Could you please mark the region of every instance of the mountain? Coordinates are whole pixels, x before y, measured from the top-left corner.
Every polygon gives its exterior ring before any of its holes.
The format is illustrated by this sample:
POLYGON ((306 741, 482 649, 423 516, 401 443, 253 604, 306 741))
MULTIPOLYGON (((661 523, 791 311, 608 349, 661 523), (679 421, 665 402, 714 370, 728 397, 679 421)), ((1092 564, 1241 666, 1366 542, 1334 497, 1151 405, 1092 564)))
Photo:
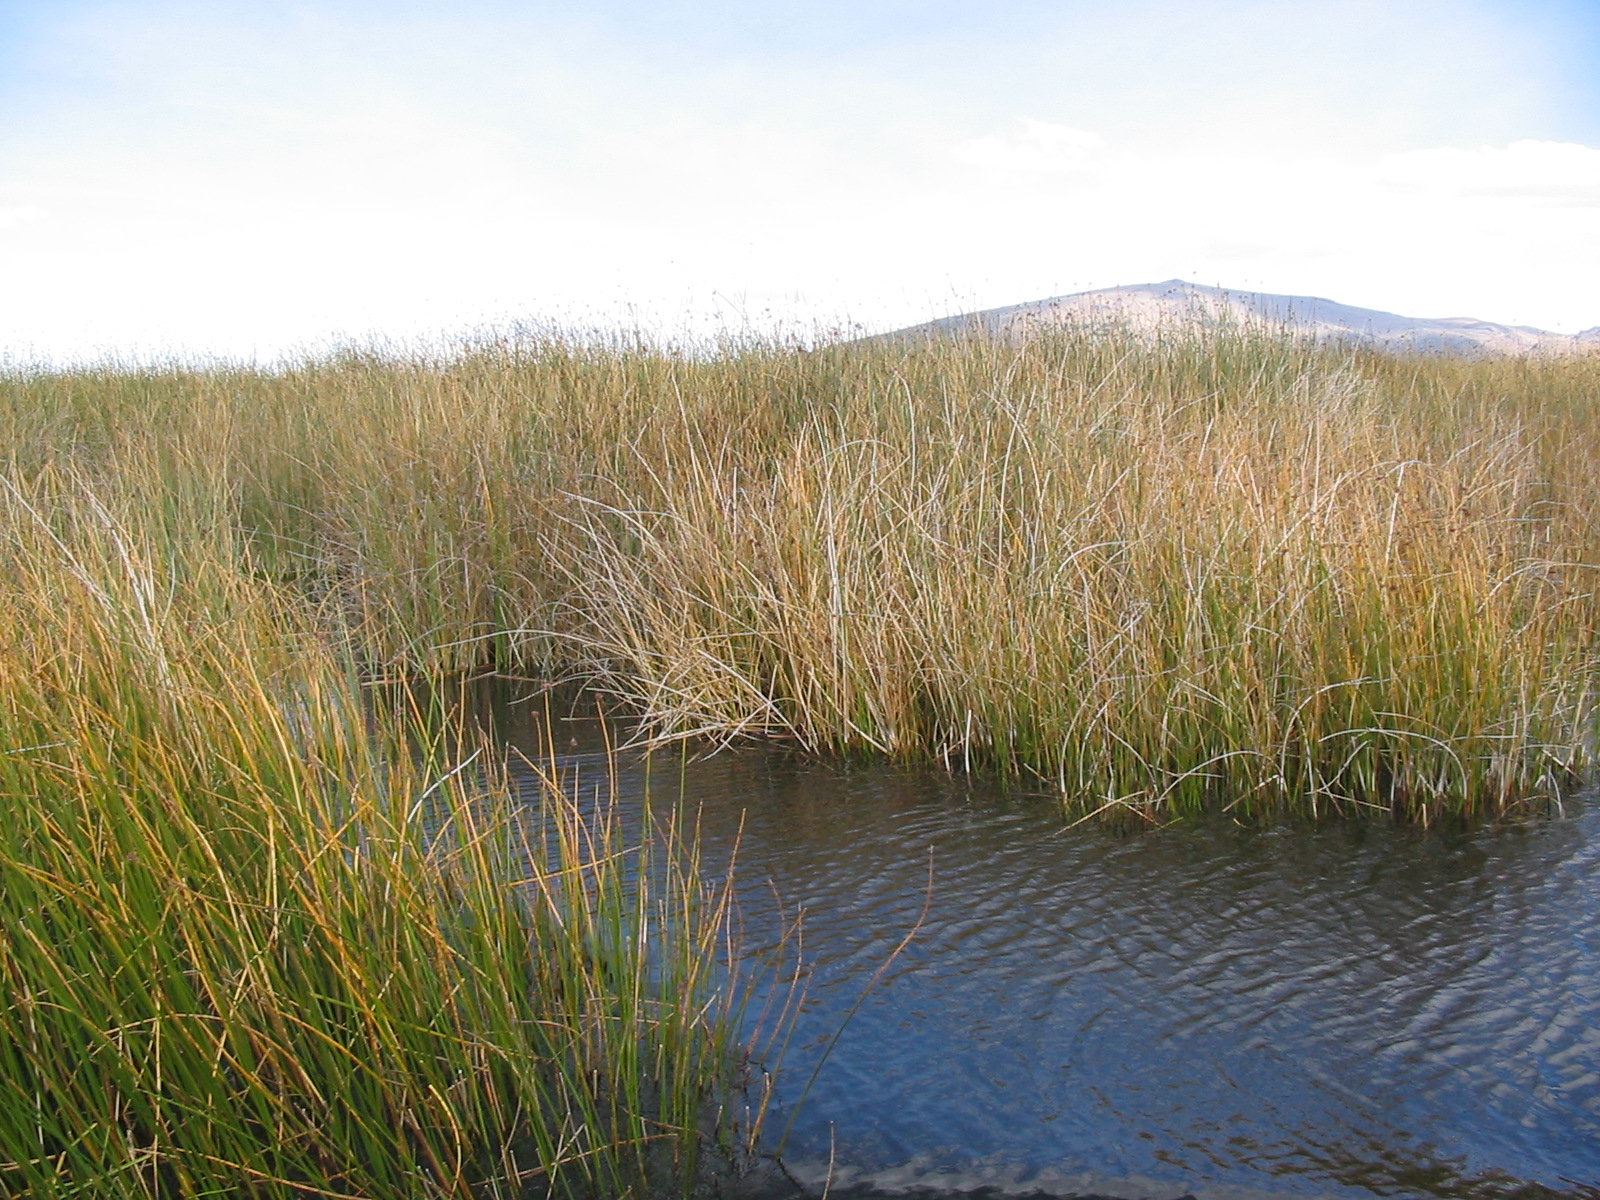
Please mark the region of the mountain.
POLYGON ((892 338, 916 338, 934 335, 977 335, 1019 339, 1055 328, 1109 326, 1149 331, 1226 327, 1281 331, 1325 341, 1360 344, 1397 352, 1482 355, 1564 354, 1600 350, 1600 327, 1569 335, 1460 317, 1414 318, 1342 304, 1318 297, 1281 295, 1222 289, 1176 280, 1103 289, 944 318, 885 335, 892 338))

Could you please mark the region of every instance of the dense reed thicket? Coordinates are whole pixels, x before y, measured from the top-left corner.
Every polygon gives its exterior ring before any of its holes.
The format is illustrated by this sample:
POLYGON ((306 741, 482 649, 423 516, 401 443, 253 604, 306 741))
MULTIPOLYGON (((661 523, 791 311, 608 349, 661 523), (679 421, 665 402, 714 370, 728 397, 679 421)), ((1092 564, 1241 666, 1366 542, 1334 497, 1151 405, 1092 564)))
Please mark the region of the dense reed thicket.
POLYGON ((636 701, 662 735, 779 735, 811 748, 988 763, 1037 773, 1081 811, 1396 811, 1421 820, 1534 806, 1589 765, 1596 642, 1600 361, 1399 359, 1242 333, 1147 339, 1102 332, 1023 344, 866 342, 811 350, 755 345, 708 355, 544 337, 487 341, 438 358, 348 354, 286 370, 108 370, 15 377, 4 384, 5 474, 27 494, 114 496, 130 513, 127 537, 183 577, 226 566, 294 598, 298 619, 375 671, 498 670, 589 677, 636 701))
POLYGON ((552 776, 540 804, 517 803, 493 768, 461 756, 470 738, 418 702, 369 692, 313 596, 260 577, 223 464, 201 477, 180 442, 163 448, 147 424, 157 406, 86 434, 81 447, 22 445, 0 495, 0 1176, 0 1192, 17 1198, 394 1197, 650 1196, 697 1184, 707 1138, 733 1154, 734 1122, 715 1110, 736 1095, 738 988, 728 977, 726 892, 706 885, 672 819, 622 831, 607 804, 552 776))

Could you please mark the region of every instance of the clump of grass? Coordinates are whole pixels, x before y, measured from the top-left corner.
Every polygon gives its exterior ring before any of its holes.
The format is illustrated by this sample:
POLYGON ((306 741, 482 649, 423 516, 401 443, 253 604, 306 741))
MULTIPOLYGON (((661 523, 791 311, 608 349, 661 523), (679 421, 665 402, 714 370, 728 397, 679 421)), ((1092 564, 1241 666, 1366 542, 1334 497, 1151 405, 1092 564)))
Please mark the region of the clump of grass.
POLYGON ((14 378, 0 392, 16 433, 2 455, 23 480, 66 471, 110 494, 146 497, 139 539, 187 544, 204 528, 216 555, 296 596, 305 620, 373 670, 493 669, 588 678, 635 700, 662 736, 784 736, 816 750, 991 764, 1051 780, 1076 810, 1163 816, 1197 810, 1397 813, 1420 820, 1536 809, 1591 764, 1600 506, 1590 467, 1600 449, 1600 361, 1396 358, 1239 331, 1143 338, 1102 331, 1026 341, 860 342, 817 349, 751 344, 708 354, 550 337, 488 341, 436 359, 349 355, 288 370, 61 374, 14 378))
POLYGON ((460 739, 418 710, 369 704, 354 665, 301 597, 239 569, 245 531, 203 527, 192 510, 160 538, 165 516, 128 493, 111 503, 77 482, 42 477, 3 491, 0 613, 0 975, 0 1190, 11 1196, 471 1197, 644 1195, 693 1186, 735 1074, 738 989, 726 974, 726 893, 700 881, 690 845, 670 821, 644 843, 578 803, 555 777, 536 806, 516 805, 496 773, 445 756, 460 739))
POLYGON ((624 483, 594 509, 572 584, 611 663, 611 686, 635 696, 666 733, 781 732, 815 748, 1018 765, 1051 779, 1079 809, 1162 817, 1216 806, 1238 812, 1383 810, 1422 820, 1540 805, 1590 763, 1596 622, 1594 494, 1580 463, 1596 432, 1587 412, 1556 428, 1531 387, 1520 398, 1426 391, 1417 382, 1472 375, 1455 365, 1343 358, 1282 342, 1220 340, 1172 345, 1052 343, 1013 348, 968 343, 865 352, 864 396, 816 409, 758 472, 724 448, 692 443, 652 464, 646 498, 624 483))

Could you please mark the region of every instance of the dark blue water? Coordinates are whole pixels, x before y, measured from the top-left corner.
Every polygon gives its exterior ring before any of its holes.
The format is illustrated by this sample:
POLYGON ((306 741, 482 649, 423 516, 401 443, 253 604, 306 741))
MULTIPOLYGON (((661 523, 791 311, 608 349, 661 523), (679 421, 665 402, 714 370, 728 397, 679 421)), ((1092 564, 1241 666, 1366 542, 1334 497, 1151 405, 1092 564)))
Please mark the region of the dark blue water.
MULTIPOLYGON (((744 954, 765 962, 798 912, 808 992, 779 1075, 782 1103, 767 1127, 769 1149, 794 1117, 781 1157, 788 1172, 815 1191, 863 1186, 1159 1197, 1600 1195, 1600 804, 1574 803, 1566 816, 1526 828, 1447 834, 1378 827, 1245 829, 1228 822, 1135 834, 1067 824, 1054 801, 932 771, 822 765, 779 751, 739 750, 700 761, 620 755, 615 786, 623 806, 677 799, 699 810, 705 856, 714 870, 739 844, 736 871, 744 954)), ((591 784, 609 770, 585 724, 560 724, 561 763, 580 766, 591 784)), ((551 741, 535 719, 513 717, 504 728, 534 756, 551 741)))

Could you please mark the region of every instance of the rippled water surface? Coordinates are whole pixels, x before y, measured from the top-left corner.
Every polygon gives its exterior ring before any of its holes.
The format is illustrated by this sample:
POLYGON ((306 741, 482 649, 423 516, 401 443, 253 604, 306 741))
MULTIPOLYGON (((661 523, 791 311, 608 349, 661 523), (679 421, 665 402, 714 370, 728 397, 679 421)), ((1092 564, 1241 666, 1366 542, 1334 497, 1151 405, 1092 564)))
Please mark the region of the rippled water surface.
MULTIPOLYGON (((792 1173, 819 1191, 832 1158, 834 1184, 1152 1196, 1478 1196, 1600 1193, 1600 805, 1591 803, 1537 827, 1453 835, 1345 827, 1245 830, 1227 823, 1137 834, 1066 824, 1052 801, 933 772, 817 764, 779 751, 741 750, 698 761, 621 757, 617 785, 623 804, 677 799, 699 809, 707 862, 727 862, 735 843, 745 952, 759 962, 801 911, 808 995, 780 1075, 785 1102, 793 1102, 836 1036, 781 1155, 792 1173), (920 918, 921 928, 848 1021, 865 987, 920 918)), ((607 772, 592 726, 560 722, 558 759, 595 785, 607 772)), ((534 758, 550 743, 534 716, 511 713, 501 727, 534 758)))

